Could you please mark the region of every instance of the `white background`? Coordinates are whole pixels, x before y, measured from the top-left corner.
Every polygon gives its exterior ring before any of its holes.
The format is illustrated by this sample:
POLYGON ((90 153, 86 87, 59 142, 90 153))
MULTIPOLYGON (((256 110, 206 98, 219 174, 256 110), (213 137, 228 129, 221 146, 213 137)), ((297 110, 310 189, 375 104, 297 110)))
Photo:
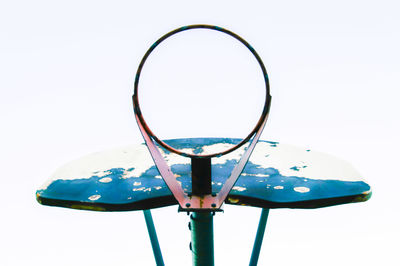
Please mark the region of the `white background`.
MULTIPOLYGON (((369 202, 314 210, 297 210, 283 209, 271 211, 258 265, 400 265, 398 253, 400 236, 398 199, 399 175, 399 89, 400 5, 395 1, 201 1, 73 1, 0 1, 0 117, 1 125, 0 152, 1 172, 0 265, 154 265, 142 212, 100 213, 42 206, 35 201, 35 191, 59 166, 82 155, 118 146, 143 142, 134 120, 131 103, 135 71, 145 51, 161 35, 180 26, 198 23, 216 24, 236 32, 251 43, 263 59, 270 76, 273 101, 270 117, 262 138, 307 147, 333 154, 352 162, 372 186, 373 196, 369 202)), ((257 67, 248 52, 232 40, 212 32, 197 31, 166 42, 145 66, 142 83, 143 109, 155 132, 163 137, 208 135, 234 137, 243 137, 254 122, 249 117, 258 116, 263 92, 257 67)), ((215 216, 215 265, 248 265, 260 209, 226 206, 225 213, 215 216)), ((173 207, 152 211, 166 265, 190 265, 188 217, 173 207)))

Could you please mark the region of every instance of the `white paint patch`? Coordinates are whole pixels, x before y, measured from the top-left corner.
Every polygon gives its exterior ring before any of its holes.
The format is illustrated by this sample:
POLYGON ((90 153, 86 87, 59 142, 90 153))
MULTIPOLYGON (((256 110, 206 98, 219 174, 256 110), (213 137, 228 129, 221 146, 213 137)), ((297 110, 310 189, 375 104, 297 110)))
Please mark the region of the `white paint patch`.
POLYGON ((51 177, 50 179, 46 180, 45 183, 42 184, 39 188, 39 190, 43 190, 47 189, 50 184, 54 181, 51 177))
POLYGON ((244 187, 235 186, 231 189, 234 190, 241 192, 246 190, 246 188, 244 187))
MULTIPOLYGON (((229 160, 234 160, 238 161, 240 159, 244 152, 245 147, 244 146, 248 146, 249 145, 244 145, 236 150, 226 155, 219 157, 213 158, 212 161, 213 164, 224 164, 229 160)), ((218 144, 208 145, 203 147, 204 152, 201 154, 208 154, 220 152, 224 151, 235 146, 234 144, 220 143, 218 144)))
POLYGON ((98 200, 101 196, 102 195, 93 195, 88 198, 88 199, 92 201, 94 201, 98 200))
POLYGON ((310 191, 310 188, 306 187, 296 187, 295 186, 294 191, 301 193, 306 193, 310 191))
POLYGON ((141 184, 141 182, 135 182, 134 181, 133 186, 140 186, 141 184))
POLYGON ((154 187, 154 189, 159 190, 163 188, 160 186, 156 186, 158 187, 154 187))
POLYGON ((305 148, 299 148, 294 146, 281 144, 276 147, 271 147, 269 143, 267 142, 260 141, 256 146, 249 160, 251 163, 259 165, 266 168, 270 167, 279 170, 280 174, 287 176, 296 176, 310 179, 323 180, 361 181, 363 181, 359 173, 348 163, 331 155, 313 151, 309 151, 305 148), (295 166, 299 167, 299 171, 292 169, 295 166))
POLYGON ((105 178, 102 178, 98 181, 104 183, 108 183, 112 181, 112 179, 108 177, 103 177, 105 178))
MULTIPOLYGON (((333 156, 287 145, 280 144, 276 147, 272 147, 268 142, 260 141, 256 146, 250 158, 249 162, 267 168, 276 168, 283 176, 296 176, 310 179, 323 180, 362 181, 359 173, 348 163, 333 156), (295 166, 299 167, 299 171, 292 169, 295 166)), ((155 165, 145 144, 142 144, 129 146, 92 154, 71 162, 58 169, 52 176, 40 189, 46 189, 53 181, 58 180, 88 179, 94 176, 102 177, 110 173, 110 169, 116 168, 129 169, 134 169, 124 171, 122 178, 134 178, 142 176, 146 172, 155 165)), ((238 161, 244 152, 245 147, 242 147, 227 155, 212 159, 212 164, 223 164, 230 160, 234 160, 238 161)), ((165 157, 168 165, 181 164, 190 164, 190 159, 172 153, 166 154, 160 150, 165 157)), ((233 144, 219 143, 220 144, 207 145, 202 147, 204 151, 202 154, 208 154, 225 150, 234 146, 233 144)), ((185 149, 186 152, 193 152, 193 149, 185 149)), ((242 176, 250 175, 243 171, 242 176)), ((159 174, 154 177, 161 179, 159 174)))
POLYGON ((205 145, 203 148, 202 146, 203 152, 199 153, 202 155, 205 155, 210 154, 222 152, 231 148, 235 146, 234 144, 224 143, 218 143, 210 145, 205 145))
POLYGON ((101 177, 111 174, 111 172, 109 171, 98 171, 95 173, 93 173, 93 176, 101 177))
POLYGON ((274 186, 274 189, 279 189, 277 190, 284 189, 284 187, 282 186, 274 186))
POLYGON ((140 176, 154 165, 154 163, 145 144, 134 145, 101 152, 94 153, 69 163, 59 168, 52 176, 50 180, 43 185, 41 189, 46 189, 53 181, 58 180, 88 179, 94 176, 98 176, 100 177, 111 173, 107 170, 114 168, 121 168, 126 169, 135 168, 131 171, 125 171, 123 178, 138 177, 140 176))
POLYGON ((146 189, 145 187, 140 187, 142 188, 133 188, 132 191, 142 191, 146 189))
MULTIPOLYGON (((159 150, 161 154, 162 154, 166 161, 169 166, 177 164, 190 164, 191 161, 190 158, 184 157, 174 153, 165 153, 164 150, 160 149, 159 150)), ((179 151, 188 153, 192 153, 193 151, 193 149, 183 149, 179 151)))
POLYGON ((241 176, 245 176, 258 177, 262 177, 266 178, 270 176, 271 175, 265 174, 256 174, 242 173, 241 176))

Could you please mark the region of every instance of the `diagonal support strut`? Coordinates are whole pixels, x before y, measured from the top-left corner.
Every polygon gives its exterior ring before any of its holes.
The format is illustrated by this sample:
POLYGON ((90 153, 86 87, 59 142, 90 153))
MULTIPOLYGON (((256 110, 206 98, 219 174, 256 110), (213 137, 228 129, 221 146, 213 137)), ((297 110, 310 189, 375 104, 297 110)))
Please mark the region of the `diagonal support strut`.
POLYGON ((250 261, 249 266, 255 266, 257 265, 260 252, 263 239, 267 221, 269 212, 269 209, 262 209, 262 210, 257 231, 256 236, 250 261))
POLYGON ((164 263, 162 255, 157 236, 154 224, 150 210, 143 210, 144 215, 148 232, 150 239, 156 264, 158 266, 164 266, 164 263))

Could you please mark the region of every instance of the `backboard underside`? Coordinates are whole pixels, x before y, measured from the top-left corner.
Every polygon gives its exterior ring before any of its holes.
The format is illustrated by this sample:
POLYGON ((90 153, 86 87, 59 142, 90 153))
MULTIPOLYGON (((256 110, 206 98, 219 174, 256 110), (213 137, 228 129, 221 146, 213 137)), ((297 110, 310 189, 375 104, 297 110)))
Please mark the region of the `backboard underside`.
MULTIPOLYGON (((239 178, 225 201, 226 204, 254 206, 264 208, 316 208, 348 203, 366 201, 371 195, 370 186, 364 182, 351 165, 333 156, 303 148, 299 148, 274 142, 259 140, 249 160, 239 178)), ((37 191, 37 200, 45 205, 101 211, 122 211, 147 209, 178 204, 157 170, 146 146, 142 144, 93 154, 74 161, 59 169, 45 185, 37 191)), ((191 138, 164 141, 169 145, 196 154, 205 154, 230 147, 238 143, 241 139, 219 138, 191 138)), ((219 191, 243 153, 246 147, 243 147, 229 154, 212 159, 212 189, 214 193, 219 191)), ((189 159, 161 149, 166 161, 185 192, 191 193, 191 167, 189 159)))

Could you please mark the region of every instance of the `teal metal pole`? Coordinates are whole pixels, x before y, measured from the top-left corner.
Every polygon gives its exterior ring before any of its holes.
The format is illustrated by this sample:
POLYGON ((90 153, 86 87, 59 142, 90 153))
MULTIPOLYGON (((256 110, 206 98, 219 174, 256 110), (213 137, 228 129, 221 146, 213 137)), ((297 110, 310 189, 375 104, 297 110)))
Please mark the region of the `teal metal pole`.
POLYGON ((193 266, 214 266, 214 258, 213 223, 213 212, 193 212, 190 216, 191 243, 190 247, 192 252, 192 258, 193 266))
POLYGON ((155 260, 156 260, 156 265, 159 266, 164 266, 164 264, 163 259, 158 240, 154 224, 150 210, 143 210, 144 215, 151 243, 155 260))
POLYGON ((263 239, 266 225, 268 217, 269 211, 269 209, 262 209, 262 210, 258 227, 256 236, 250 261, 249 266, 255 266, 257 265, 260 252, 263 239))

